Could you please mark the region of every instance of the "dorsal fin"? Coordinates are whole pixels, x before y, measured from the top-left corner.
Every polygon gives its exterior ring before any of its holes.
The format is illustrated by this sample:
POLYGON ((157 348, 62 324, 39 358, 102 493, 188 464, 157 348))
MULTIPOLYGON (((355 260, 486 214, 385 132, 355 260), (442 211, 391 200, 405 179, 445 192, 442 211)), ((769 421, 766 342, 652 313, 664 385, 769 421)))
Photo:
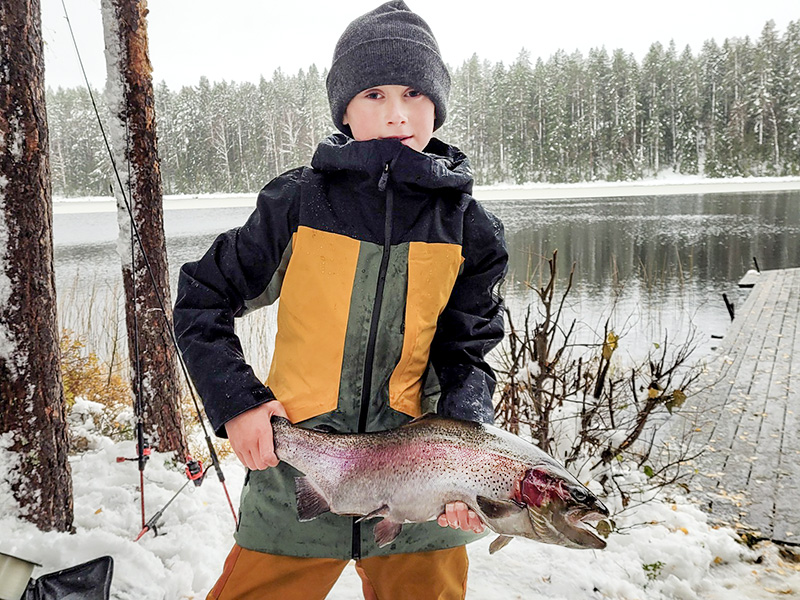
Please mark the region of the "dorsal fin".
POLYGON ((443 417, 433 412, 429 412, 424 414, 409 421, 406 425, 409 425, 433 419, 439 419, 443 417))

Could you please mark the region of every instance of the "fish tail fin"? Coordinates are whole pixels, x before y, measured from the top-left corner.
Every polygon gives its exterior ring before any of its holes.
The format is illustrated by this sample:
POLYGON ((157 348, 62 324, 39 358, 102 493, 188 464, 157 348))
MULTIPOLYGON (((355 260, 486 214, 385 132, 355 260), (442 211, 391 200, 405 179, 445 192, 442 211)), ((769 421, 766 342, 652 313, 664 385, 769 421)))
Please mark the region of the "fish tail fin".
POLYGON ((327 501, 307 477, 295 477, 297 513, 299 521, 303 522, 312 520, 320 515, 330 511, 330 507, 327 501))

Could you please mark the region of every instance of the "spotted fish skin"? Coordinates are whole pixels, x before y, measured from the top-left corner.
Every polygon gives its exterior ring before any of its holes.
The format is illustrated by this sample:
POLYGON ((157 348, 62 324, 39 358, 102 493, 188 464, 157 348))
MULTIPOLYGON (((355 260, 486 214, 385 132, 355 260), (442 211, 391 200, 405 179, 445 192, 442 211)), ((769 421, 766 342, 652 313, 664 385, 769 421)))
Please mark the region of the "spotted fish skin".
MULTIPOLYGON (((422 522, 437 519, 448 502, 462 501, 477 513, 490 529, 503 536, 520 536, 544 542, 579 548, 602 548, 606 543, 581 527, 580 523, 609 514, 603 504, 555 460, 532 444, 504 430, 488 425, 427 415, 398 428, 381 432, 354 434, 327 433, 294 426, 284 418, 272 417, 276 456, 305 474, 297 482, 298 517, 306 521, 328 511, 342 515, 359 515, 365 518, 382 517, 375 527, 376 542, 382 546, 392 542, 406 522, 422 522)), ((497 550, 508 541, 498 539, 495 543, 497 550)))

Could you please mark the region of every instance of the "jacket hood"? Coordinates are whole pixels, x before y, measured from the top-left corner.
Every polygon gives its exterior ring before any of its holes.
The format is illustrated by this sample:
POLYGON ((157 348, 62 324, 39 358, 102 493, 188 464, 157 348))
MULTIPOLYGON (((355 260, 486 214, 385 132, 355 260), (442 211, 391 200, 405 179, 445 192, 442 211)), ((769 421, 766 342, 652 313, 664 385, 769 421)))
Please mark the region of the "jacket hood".
POLYGON ((422 153, 410 148, 395 139, 378 139, 363 141, 356 141, 343 134, 333 134, 320 143, 312 159, 311 165, 315 169, 327 172, 348 171, 377 184, 388 162, 392 182, 401 186, 415 187, 433 191, 452 190, 471 195, 473 181, 471 166, 466 155, 457 148, 433 137, 422 153))

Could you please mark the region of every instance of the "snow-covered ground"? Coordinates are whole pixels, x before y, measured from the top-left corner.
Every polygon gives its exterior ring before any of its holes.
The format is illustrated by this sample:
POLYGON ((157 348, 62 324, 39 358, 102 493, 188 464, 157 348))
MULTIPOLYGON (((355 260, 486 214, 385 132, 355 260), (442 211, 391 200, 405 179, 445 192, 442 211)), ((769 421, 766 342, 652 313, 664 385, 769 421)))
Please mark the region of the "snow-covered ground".
MULTIPOLYGON (((505 184, 490 186, 477 186, 473 192, 477 200, 624 197, 637 196, 782 191, 800 190, 800 177, 759 177, 716 179, 670 173, 663 173, 659 177, 629 182, 608 182, 602 181, 567 184, 532 183, 517 186, 505 184)), ((249 193, 229 194, 223 193, 175 195, 165 195, 164 206, 166 210, 254 206, 257 192, 249 193)), ((54 210, 55 214, 69 214, 99 212, 115 212, 116 206, 113 197, 88 197, 68 198, 54 197, 54 210)))
MULTIPOLYGON (((612 533, 604 551, 579 551, 517 539, 496 555, 488 555, 489 536, 469 546, 470 572, 467 598, 471 600, 548 599, 715 599, 760 599, 800 596, 800 565, 780 558, 778 547, 764 542, 752 550, 738 543, 732 530, 709 525, 706 515, 681 494, 642 504, 614 517, 619 533, 612 533)), ((33 572, 34 577, 108 554, 116 561, 111 597, 120 600, 167 600, 203 598, 215 581, 232 542, 233 519, 215 473, 210 473, 201 487, 190 486, 165 512, 160 536, 146 535, 140 542, 133 542, 141 526, 136 462, 116 463, 116 457, 135 455, 134 442, 115 442, 96 433, 89 415, 101 405, 79 401, 70 418, 73 432, 89 440, 89 450, 72 457, 76 534, 44 533, 17 516, 18 511, 7 484, 15 469, 14 455, 7 451, 10 435, 0 436, 0 551, 43 564, 33 572)), ((183 473, 159 454, 154 454, 146 467, 145 494, 149 517, 186 482, 183 473)), ((350 565, 328 598, 341 600, 360 599, 360 582, 350 565)), ((245 472, 233 458, 224 462, 225 476, 235 504, 245 472)))
POLYGON ((530 183, 517 186, 502 185, 494 186, 480 186, 475 189, 475 197, 480 200, 515 199, 595 198, 644 196, 657 195, 684 195, 722 193, 784 191, 800 190, 800 177, 742 177, 719 179, 665 172, 654 178, 623 182, 613 182, 601 181, 564 184, 530 183))

